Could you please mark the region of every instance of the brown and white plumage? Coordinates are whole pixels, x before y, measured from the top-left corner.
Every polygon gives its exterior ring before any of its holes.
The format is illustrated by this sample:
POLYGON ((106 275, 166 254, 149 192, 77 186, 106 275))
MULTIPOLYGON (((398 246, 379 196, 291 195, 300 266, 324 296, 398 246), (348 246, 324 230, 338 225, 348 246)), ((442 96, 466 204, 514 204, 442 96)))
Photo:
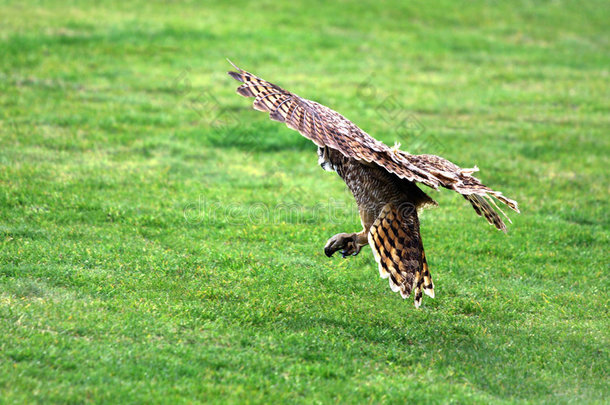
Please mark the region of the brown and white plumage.
POLYGON ((419 228, 419 221, 415 207, 410 204, 398 207, 390 203, 384 206, 369 231, 369 242, 379 267, 380 277, 388 278, 392 291, 399 292, 403 298, 407 298, 412 290, 414 294, 414 300, 417 307, 421 306, 422 292, 434 298, 434 288, 428 267, 419 228))
POLYGON ((364 229, 358 233, 336 235, 328 241, 325 251, 328 256, 341 249, 344 256, 358 253, 363 245, 371 244, 382 277, 388 278, 393 291, 399 291, 404 299, 414 291, 416 307, 420 305, 423 291, 433 298, 434 294, 432 281, 426 261, 419 229, 417 209, 427 204, 437 204, 417 187, 416 182, 435 189, 442 187, 456 191, 471 203, 477 214, 485 217, 489 223, 504 231, 506 227, 497 210, 508 219, 496 204, 496 199, 519 213, 516 202, 485 186, 471 174, 479 169, 463 169, 443 158, 432 155, 412 155, 395 148, 391 148, 372 137, 340 114, 316 102, 302 98, 233 65, 237 71, 227 72, 235 79, 243 83, 237 90, 239 95, 255 98, 253 105, 255 109, 268 112, 271 119, 282 122, 311 140, 318 146, 321 167, 336 171, 344 180, 357 201, 364 229))

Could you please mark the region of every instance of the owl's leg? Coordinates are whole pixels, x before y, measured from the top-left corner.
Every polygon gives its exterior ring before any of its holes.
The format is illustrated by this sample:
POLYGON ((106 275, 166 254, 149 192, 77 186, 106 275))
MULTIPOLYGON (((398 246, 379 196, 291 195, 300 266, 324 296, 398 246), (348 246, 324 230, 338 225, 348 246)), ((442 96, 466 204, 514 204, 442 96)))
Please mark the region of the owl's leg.
POLYGON ((329 239, 324 249, 326 256, 330 257, 340 249, 343 257, 344 258, 348 256, 354 256, 358 254, 362 246, 368 244, 368 239, 367 232, 364 230, 359 233, 342 233, 335 235, 329 239))

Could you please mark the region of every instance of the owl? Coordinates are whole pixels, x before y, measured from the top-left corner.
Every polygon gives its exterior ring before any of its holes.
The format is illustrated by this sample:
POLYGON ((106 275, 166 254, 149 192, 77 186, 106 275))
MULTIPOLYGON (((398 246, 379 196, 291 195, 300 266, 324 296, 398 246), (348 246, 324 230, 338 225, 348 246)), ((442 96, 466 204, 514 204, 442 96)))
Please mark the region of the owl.
POLYGON ((422 207, 438 205, 435 201, 417 186, 421 184, 436 190, 443 187, 461 194, 472 206, 476 212, 499 230, 506 231, 506 226, 498 212, 511 221, 498 206, 496 200, 519 212, 517 203, 484 185, 473 174, 478 168, 462 168, 444 158, 433 155, 412 155, 395 147, 391 148, 372 137, 340 114, 318 103, 298 96, 239 68, 229 61, 236 71, 228 71, 229 76, 243 83, 237 89, 237 93, 245 97, 254 97, 253 107, 257 110, 267 112, 272 120, 281 122, 317 144, 318 162, 324 170, 336 172, 344 181, 356 200, 363 228, 360 232, 340 233, 331 237, 324 246, 324 252, 329 258, 338 251, 345 257, 357 255, 363 246, 370 245, 381 277, 388 280, 391 290, 400 294, 403 300, 413 294, 415 307, 421 307, 423 293, 434 299, 434 286, 422 242, 418 212, 422 207))

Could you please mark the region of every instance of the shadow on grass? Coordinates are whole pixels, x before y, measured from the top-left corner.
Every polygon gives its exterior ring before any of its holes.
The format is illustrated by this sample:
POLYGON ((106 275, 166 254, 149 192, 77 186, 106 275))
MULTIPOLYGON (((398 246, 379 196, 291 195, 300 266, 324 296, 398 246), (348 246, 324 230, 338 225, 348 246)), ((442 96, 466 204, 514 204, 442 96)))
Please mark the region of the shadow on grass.
POLYGON ((496 322, 485 322, 478 317, 449 316, 434 308, 429 308, 413 314, 406 314, 404 326, 398 326, 390 320, 377 317, 355 321, 325 315, 311 316, 311 312, 292 313, 274 326, 274 331, 283 330, 289 346, 283 349, 302 361, 323 363, 328 362, 356 362, 364 364, 372 361, 380 368, 395 367, 409 374, 432 374, 473 388, 494 398, 527 400, 554 397, 561 394, 566 376, 563 371, 566 364, 579 372, 581 380, 578 384, 585 384, 587 379, 603 377, 603 360, 594 366, 587 362, 585 354, 594 350, 601 354, 603 350, 591 341, 583 341, 577 351, 562 350, 563 347, 574 347, 573 336, 542 325, 531 327, 503 324, 499 318, 496 322))
POLYGON ((192 137, 197 139, 206 146, 229 149, 237 149, 246 152, 275 152, 285 150, 315 150, 315 145, 309 140, 305 138, 295 131, 291 131, 281 127, 269 126, 265 124, 247 125, 234 125, 230 126, 195 128, 178 134, 179 137, 192 137))

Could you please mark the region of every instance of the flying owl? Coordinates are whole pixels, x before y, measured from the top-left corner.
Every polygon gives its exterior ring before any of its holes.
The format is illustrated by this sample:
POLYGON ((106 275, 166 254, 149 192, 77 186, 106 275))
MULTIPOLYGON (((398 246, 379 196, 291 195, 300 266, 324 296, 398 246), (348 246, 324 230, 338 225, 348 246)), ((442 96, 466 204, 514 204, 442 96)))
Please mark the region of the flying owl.
POLYGON ((434 155, 412 155, 395 147, 391 148, 372 137, 340 114, 316 102, 302 98, 231 64, 238 71, 228 71, 229 76, 243 83, 237 89, 237 93, 245 97, 254 97, 253 107, 257 110, 267 112, 272 120, 283 122, 290 128, 299 132, 318 146, 318 162, 324 170, 336 172, 344 181, 356 200, 363 228, 361 232, 343 233, 332 236, 325 245, 324 252, 329 257, 340 250, 344 258, 350 255, 357 255, 364 245, 370 245, 379 269, 380 277, 389 279, 390 290, 400 293, 404 300, 413 292, 415 306, 420 307, 424 293, 434 299, 434 286, 427 262, 420 231, 418 209, 428 205, 439 205, 416 185, 420 183, 437 190, 440 186, 458 192, 472 205, 476 213, 498 229, 506 232, 506 226, 497 211, 510 220, 497 205, 494 198, 519 213, 516 202, 485 186, 473 174, 478 168, 464 169, 445 159, 434 155))

